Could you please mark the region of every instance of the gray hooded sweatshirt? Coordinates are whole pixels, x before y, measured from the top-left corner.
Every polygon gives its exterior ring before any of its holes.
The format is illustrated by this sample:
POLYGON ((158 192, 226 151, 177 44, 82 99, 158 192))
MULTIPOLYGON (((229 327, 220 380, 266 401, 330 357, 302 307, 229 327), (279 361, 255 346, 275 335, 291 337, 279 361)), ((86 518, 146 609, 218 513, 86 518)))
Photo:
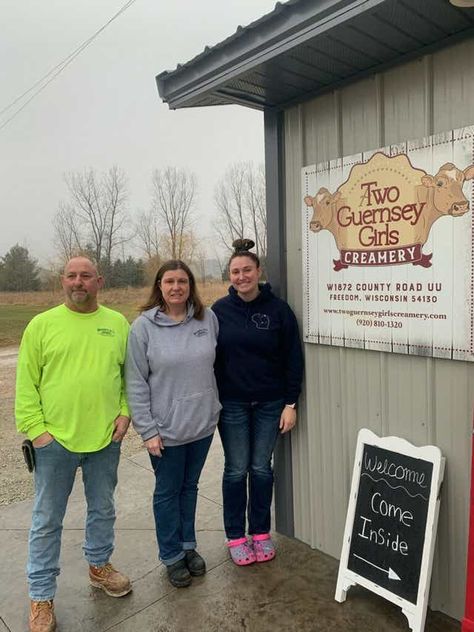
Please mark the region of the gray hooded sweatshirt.
POLYGON ((221 407, 218 398, 213 366, 218 329, 218 320, 211 310, 206 309, 203 320, 197 320, 193 317, 194 311, 191 306, 184 321, 176 322, 156 308, 145 311, 134 321, 129 335, 125 372, 128 401, 134 427, 144 441, 160 434, 165 446, 177 446, 207 437, 214 432, 221 407))

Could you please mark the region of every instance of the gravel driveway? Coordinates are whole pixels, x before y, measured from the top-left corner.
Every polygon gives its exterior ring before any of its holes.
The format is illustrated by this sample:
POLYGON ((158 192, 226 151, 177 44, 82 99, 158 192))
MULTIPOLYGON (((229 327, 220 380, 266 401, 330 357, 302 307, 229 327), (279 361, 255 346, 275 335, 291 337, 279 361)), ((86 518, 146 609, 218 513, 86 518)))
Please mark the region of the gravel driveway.
MULTIPOLYGON (((18 347, 6 347, 0 349, 0 506, 32 497, 33 493, 32 475, 26 469, 20 447, 24 436, 17 434, 14 419, 14 401, 15 373, 18 347)), ((124 440, 122 448, 122 455, 129 456, 136 453, 142 448, 142 441, 131 428, 124 440)))

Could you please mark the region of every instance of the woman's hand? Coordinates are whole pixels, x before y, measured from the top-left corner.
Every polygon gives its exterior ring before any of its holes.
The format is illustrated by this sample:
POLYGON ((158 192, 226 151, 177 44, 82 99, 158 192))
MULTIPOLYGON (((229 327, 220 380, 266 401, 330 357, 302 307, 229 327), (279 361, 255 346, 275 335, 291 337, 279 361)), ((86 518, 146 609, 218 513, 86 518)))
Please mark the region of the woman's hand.
POLYGON ((162 457, 162 451, 164 448, 161 436, 157 435, 145 441, 144 440, 144 444, 149 453, 157 457, 162 457))
POLYGON ((295 409, 289 406, 285 406, 281 414, 279 427, 282 434, 283 434, 289 431, 295 426, 296 422, 297 414, 295 409))

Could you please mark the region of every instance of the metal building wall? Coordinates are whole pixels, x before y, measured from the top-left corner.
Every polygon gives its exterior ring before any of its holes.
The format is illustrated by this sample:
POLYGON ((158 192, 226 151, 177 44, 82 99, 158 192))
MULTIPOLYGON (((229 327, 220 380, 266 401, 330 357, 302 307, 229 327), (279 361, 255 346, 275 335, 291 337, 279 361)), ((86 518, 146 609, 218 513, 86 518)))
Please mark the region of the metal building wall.
MULTIPOLYGON (((438 445, 447 459, 431 591, 430 606, 459 619, 463 617, 468 518, 471 426, 474 397, 474 365, 469 363, 310 344, 305 344, 306 379, 298 427, 292 434, 295 513, 295 537, 339 559, 341 548, 357 432, 362 427, 368 427, 378 434, 402 436, 417 445, 432 444, 438 445)), ((414 139, 474 123, 474 75, 472 68, 474 40, 467 41, 286 110, 285 119, 286 252, 288 272, 288 299, 302 323, 302 253, 301 170, 303 166, 409 139, 414 139)))

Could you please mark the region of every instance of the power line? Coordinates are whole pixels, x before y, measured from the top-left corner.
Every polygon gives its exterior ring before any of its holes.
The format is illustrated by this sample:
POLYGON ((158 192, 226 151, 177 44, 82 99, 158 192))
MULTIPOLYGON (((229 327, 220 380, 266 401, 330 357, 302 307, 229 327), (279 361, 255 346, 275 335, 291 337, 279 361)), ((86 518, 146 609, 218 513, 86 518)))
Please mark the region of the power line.
POLYGON ((51 69, 42 77, 38 80, 27 90, 8 105, 1 110, 0 111, 0 115, 4 113, 46 79, 58 69, 66 65, 88 46, 107 26, 137 0, 128 0, 126 4, 104 25, 89 38, 79 46, 62 61, 51 69))
POLYGON ((10 117, 0 124, 0 131, 21 112, 32 101, 86 48, 116 19, 130 7, 137 0, 128 0, 109 20, 90 37, 81 44, 64 59, 52 68, 29 88, 1 110, 0 115, 4 114, 36 88, 40 86, 27 101, 20 106, 10 117))

